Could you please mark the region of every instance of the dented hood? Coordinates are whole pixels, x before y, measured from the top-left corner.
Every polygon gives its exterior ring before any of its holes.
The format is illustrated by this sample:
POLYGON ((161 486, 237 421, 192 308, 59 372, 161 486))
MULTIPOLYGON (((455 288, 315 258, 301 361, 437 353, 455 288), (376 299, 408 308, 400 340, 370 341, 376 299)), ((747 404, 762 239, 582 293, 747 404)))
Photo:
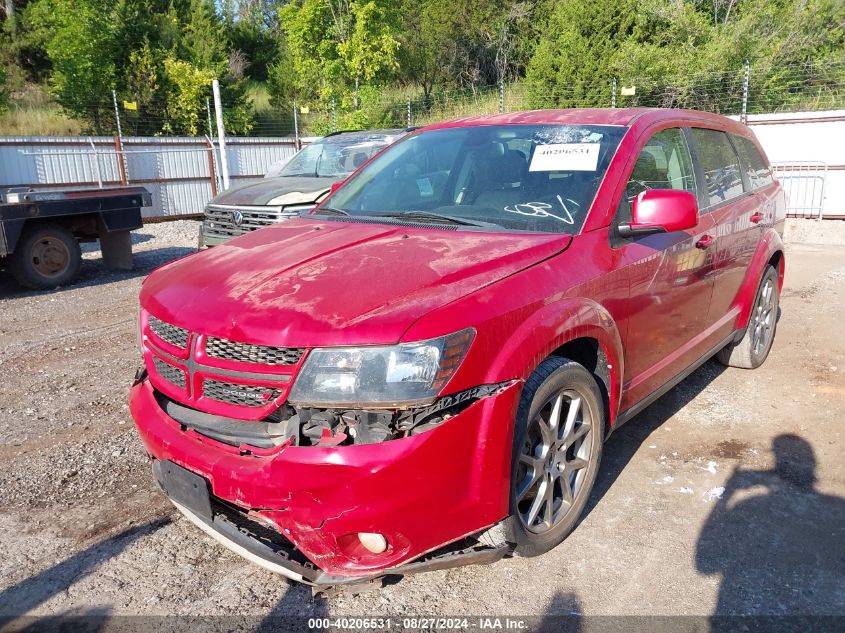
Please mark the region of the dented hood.
POLYGON ((531 266, 564 250, 571 242, 571 236, 546 234, 510 234, 307 219, 293 219, 249 234, 166 265, 149 275, 140 292, 142 306, 163 320, 194 331, 245 342, 297 347, 335 345, 395 343, 419 317, 489 284, 531 266))

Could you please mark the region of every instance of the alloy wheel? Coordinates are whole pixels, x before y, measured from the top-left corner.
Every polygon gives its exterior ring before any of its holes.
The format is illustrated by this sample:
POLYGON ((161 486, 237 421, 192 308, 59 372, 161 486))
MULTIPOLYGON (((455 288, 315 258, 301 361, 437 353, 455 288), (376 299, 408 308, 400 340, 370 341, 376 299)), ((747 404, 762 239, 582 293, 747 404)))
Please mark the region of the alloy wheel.
POLYGON ((768 346, 774 333, 775 315, 774 285, 771 279, 767 277, 760 292, 757 303, 754 308, 750 325, 752 329, 751 338, 752 349, 754 354, 758 354, 768 346))
POLYGON ((521 448, 517 473, 516 496, 519 518, 526 529, 537 534, 548 532, 561 522, 582 491, 594 439, 592 414, 586 398, 573 389, 564 389, 549 399, 529 422, 525 440, 521 448))

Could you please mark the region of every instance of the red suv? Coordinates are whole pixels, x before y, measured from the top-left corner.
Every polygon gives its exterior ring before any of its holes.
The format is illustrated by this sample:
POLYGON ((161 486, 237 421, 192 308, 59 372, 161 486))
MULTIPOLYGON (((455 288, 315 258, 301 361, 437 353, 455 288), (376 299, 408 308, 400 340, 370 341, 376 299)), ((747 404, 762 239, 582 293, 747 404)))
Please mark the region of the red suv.
POLYGON ((541 111, 469 118, 425 127, 384 150, 355 172, 314 211, 167 265, 150 275, 142 285, 140 322, 144 362, 130 393, 131 410, 161 486, 183 513, 205 531, 254 562, 294 579, 320 586, 473 562, 489 562, 508 554, 537 555, 555 547, 572 530, 588 499, 607 435, 715 354, 725 364, 753 369, 765 360, 774 339, 784 267, 782 232, 786 200, 750 129, 722 116, 679 110, 620 109, 541 111))

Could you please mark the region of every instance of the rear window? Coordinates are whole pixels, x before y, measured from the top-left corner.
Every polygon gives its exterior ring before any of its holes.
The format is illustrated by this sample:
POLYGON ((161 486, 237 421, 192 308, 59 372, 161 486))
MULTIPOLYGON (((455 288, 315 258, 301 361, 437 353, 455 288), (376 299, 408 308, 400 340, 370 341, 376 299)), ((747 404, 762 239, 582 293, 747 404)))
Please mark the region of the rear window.
POLYGON ((771 171, 754 143, 748 138, 732 135, 731 138, 738 153, 745 172, 751 185, 752 189, 757 189, 766 185, 773 181, 771 171))
POLYGON ((692 128, 692 134, 703 173, 708 208, 740 196, 744 192, 739 161, 726 133, 720 131, 698 128, 692 128))

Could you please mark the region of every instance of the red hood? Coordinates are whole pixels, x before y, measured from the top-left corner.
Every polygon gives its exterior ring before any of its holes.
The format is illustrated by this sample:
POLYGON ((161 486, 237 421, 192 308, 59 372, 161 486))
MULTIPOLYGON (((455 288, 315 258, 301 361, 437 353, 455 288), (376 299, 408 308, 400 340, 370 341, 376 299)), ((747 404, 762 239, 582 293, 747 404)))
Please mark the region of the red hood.
POLYGON ((141 288, 141 305, 159 318, 187 329, 234 340, 269 345, 300 347, 328 345, 395 343, 420 316, 482 287, 539 262, 567 248, 571 236, 543 234, 506 234, 304 219, 297 219, 257 231, 172 263, 152 273, 141 288))

